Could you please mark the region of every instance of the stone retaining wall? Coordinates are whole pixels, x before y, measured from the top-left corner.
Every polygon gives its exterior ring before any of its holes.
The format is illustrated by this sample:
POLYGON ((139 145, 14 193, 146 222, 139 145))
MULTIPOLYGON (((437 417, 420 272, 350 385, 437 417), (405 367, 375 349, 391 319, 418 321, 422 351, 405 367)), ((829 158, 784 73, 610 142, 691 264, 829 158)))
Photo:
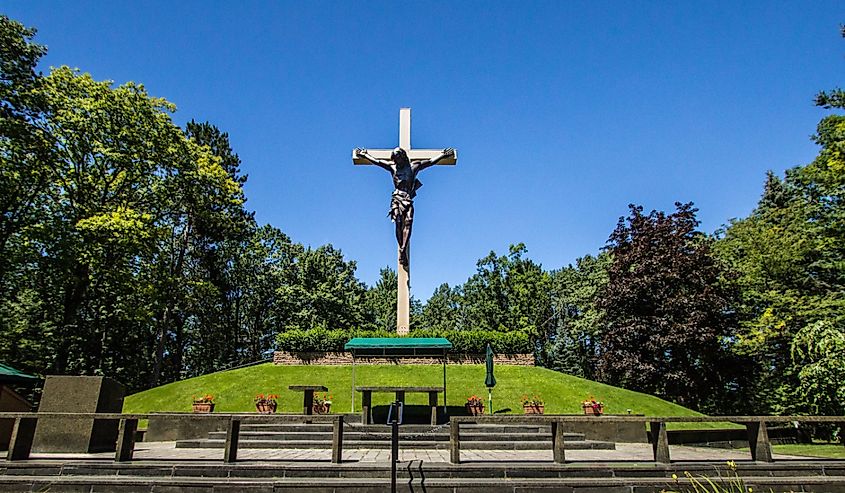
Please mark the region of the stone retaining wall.
MULTIPOLYGON (((276 365, 326 365, 331 366, 352 365, 352 353, 344 352, 298 352, 276 351, 272 361, 276 365)), ((366 365, 436 365, 441 364, 441 359, 436 357, 359 357, 355 359, 355 364, 366 365)), ((535 366, 534 354, 502 354, 494 356, 494 363, 500 365, 535 366)), ((485 354, 449 354, 448 359, 448 364, 485 364, 485 354)))

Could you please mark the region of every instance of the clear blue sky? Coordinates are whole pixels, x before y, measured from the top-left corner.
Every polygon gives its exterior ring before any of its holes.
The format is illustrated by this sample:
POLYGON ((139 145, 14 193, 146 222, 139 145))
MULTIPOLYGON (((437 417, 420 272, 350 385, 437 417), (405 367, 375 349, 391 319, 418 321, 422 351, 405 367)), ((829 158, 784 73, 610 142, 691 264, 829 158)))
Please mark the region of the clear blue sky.
POLYGON ((315 246, 330 242, 359 263, 358 277, 372 284, 381 266, 395 266, 395 243, 387 212, 391 187, 388 174, 374 167, 352 166, 349 155, 354 147, 391 148, 397 145, 399 107, 413 107, 413 147, 457 147, 459 166, 426 170, 417 200, 412 253, 412 293, 425 301, 440 282, 461 283, 475 271, 475 261, 492 250, 503 253, 510 243, 525 242, 532 259, 556 269, 600 249, 629 203, 669 210, 675 201, 693 201, 700 209, 703 230, 711 232, 730 219, 747 215, 758 199, 766 170, 782 171, 811 160, 818 150, 809 139, 824 112, 811 104, 815 92, 842 84, 845 44, 838 33, 844 6, 837 2, 352 2, 70 2, 4 1, 0 11, 39 30, 37 40, 50 48, 44 66, 70 65, 91 73, 96 79, 143 82, 153 95, 165 97, 177 105, 176 121, 207 120, 228 132, 249 176, 246 194, 259 222, 274 224, 297 241, 315 246))

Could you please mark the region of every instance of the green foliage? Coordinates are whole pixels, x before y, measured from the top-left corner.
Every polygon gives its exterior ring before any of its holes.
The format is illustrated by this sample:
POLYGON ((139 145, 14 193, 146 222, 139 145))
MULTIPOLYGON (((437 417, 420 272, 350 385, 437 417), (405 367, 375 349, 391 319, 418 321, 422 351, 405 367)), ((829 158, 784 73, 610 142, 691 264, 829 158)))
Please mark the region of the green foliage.
POLYGON ((344 345, 354 337, 391 337, 392 333, 395 337, 395 332, 381 331, 352 331, 340 329, 330 330, 323 328, 315 328, 310 330, 298 329, 289 330, 276 335, 276 348, 284 351, 301 352, 344 351, 344 345))
MULTIPOLYGON (((484 353, 488 342, 496 353, 530 353, 534 350, 528 333, 519 331, 508 331, 504 332, 477 330, 457 330, 445 331, 429 329, 419 329, 410 331, 409 337, 429 338, 434 337, 445 337, 453 344, 452 353, 484 353)), ((353 337, 399 337, 394 330, 328 330, 321 327, 309 330, 291 330, 280 333, 276 338, 277 349, 296 352, 329 351, 343 351, 344 345, 353 337)))
MULTIPOLYGON (((508 255, 498 256, 494 251, 477 262, 477 272, 462 285, 452 288, 447 283, 438 287, 422 309, 416 327, 429 331, 454 333, 455 340, 465 337, 460 332, 469 331, 479 334, 486 332, 509 332, 526 333, 528 336, 516 335, 521 352, 535 353, 541 364, 546 364, 549 341, 555 330, 555 323, 550 294, 551 276, 539 265, 526 257, 527 249, 522 243, 510 246, 508 255)), ((490 335, 491 340, 503 341, 508 338, 490 335)), ((480 347, 474 341, 470 347, 480 347)))
POLYGON ((684 472, 685 480, 680 480, 674 473, 672 476, 676 484, 677 490, 663 490, 663 493, 752 493, 753 489, 746 485, 742 477, 740 477, 736 469, 736 463, 733 461, 728 461, 724 476, 721 471, 717 469, 715 479, 704 475, 694 475, 687 471, 684 472), (684 488, 687 483, 690 487, 684 488))
POLYGON ((525 257, 527 250, 524 244, 510 245, 508 255, 498 256, 493 252, 477 262, 477 273, 470 277, 462 288, 462 309, 464 313, 463 328, 501 330, 505 328, 535 331, 538 338, 545 340, 546 335, 545 328, 550 320, 549 277, 540 265, 525 257))
POLYGON ((800 366, 798 377, 799 383, 797 397, 808 402, 813 413, 824 415, 845 415, 845 330, 841 327, 834 327, 827 321, 818 321, 801 329, 792 341, 791 348, 793 362, 800 366))
POLYGON ((570 266, 551 273, 552 281, 552 299, 556 324, 556 329, 547 352, 549 356, 548 366, 557 370, 587 378, 593 378, 595 371, 595 363, 601 335, 600 325, 603 313, 597 304, 597 296, 606 286, 608 279, 607 269, 611 261, 610 253, 602 253, 597 257, 587 256, 577 259, 575 266, 570 266))
MULTIPOLYGON (((26 28, 20 23, 0 14, 0 213, 0 255, 4 260, 0 265, 0 284, 10 282, 5 277, 14 264, 21 261, 29 252, 25 241, 17 241, 15 237, 35 223, 43 205, 43 195, 51 185, 51 171, 45 160, 50 159, 52 151, 51 138, 36 124, 43 116, 43 96, 40 88, 44 78, 34 70, 39 60, 46 52, 46 48, 31 41, 36 30, 26 28)), ((8 287, 0 285, 0 293, 8 292, 8 287)))
POLYGON ((425 329, 411 331, 410 337, 445 337, 453 344, 452 353, 467 353, 484 354, 488 342, 496 353, 505 354, 528 354, 533 352, 534 346, 529 332, 516 330, 508 331, 466 330, 448 330, 444 331, 425 329))
POLYGON ((368 319, 372 320, 373 329, 387 331, 396 330, 397 295, 398 277, 395 271, 387 267, 380 270, 380 277, 376 284, 371 289, 367 290, 365 297, 365 305, 368 319))
POLYGON ((34 70, 45 49, 31 41, 34 31, 0 16, 0 240, 0 323, 0 359, 33 373, 107 374, 136 389, 265 357, 279 328, 360 326, 366 318, 361 304, 365 289, 355 277, 355 265, 330 245, 306 249, 272 227, 258 228, 251 213, 245 210, 240 160, 230 147, 228 135, 210 124, 191 121, 184 130, 172 123, 173 103, 148 94, 142 84, 131 82, 118 86, 65 66, 43 76, 34 70))
POLYGON ((341 251, 334 249, 330 244, 315 249, 309 248, 301 249, 292 263, 287 283, 280 287, 280 301, 285 305, 290 317, 278 325, 284 330, 303 329, 318 327, 354 327, 362 324, 364 317, 363 310, 364 284, 355 277, 356 262, 345 260, 341 251))
POLYGON ((815 412, 816 399, 833 402, 835 393, 809 396, 804 393, 806 378, 799 377, 805 360, 793 356, 806 353, 806 348, 798 353, 794 350, 797 334, 812 327, 843 327, 845 320, 845 231, 845 160, 842 155, 845 144, 845 117, 833 115, 821 120, 814 140, 822 146, 818 157, 810 164, 788 170, 783 180, 769 173, 760 203, 748 218, 731 222, 715 246, 716 253, 739 275, 732 282, 740 295, 737 311, 740 322, 734 351, 754 362, 754 370, 747 389, 749 400, 758 412, 783 413, 815 412))
POLYGON ((463 301, 460 287, 452 288, 446 283, 443 283, 438 287, 422 309, 420 320, 420 326, 433 330, 451 330, 463 327, 465 326, 465 318, 463 314, 463 301))

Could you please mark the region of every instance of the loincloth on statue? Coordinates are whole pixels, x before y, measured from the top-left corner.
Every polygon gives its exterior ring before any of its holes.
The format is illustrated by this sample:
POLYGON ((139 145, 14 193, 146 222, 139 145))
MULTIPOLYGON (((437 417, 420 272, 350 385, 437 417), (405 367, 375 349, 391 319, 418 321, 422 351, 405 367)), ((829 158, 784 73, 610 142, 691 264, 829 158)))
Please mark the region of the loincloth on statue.
POLYGON ((407 222, 413 221, 413 197, 408 193, 401 190, 394 190, 391 199, 390 209, 388 215, 394 223, 402 221, 407 222))

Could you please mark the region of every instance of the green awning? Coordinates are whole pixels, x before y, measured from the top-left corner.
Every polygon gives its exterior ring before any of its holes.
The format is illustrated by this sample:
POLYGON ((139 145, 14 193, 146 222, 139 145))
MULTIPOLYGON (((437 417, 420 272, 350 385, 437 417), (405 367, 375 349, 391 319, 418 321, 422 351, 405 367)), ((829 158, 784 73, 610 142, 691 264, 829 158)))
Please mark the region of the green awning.
POLYGON ((394 338, 353 338, 343 347, 347 350, 366 349, 451 349, 453 344, 444 338, 416 338, 396 337, 394 338))
POLYGON ((7 365, 0 363, 0 383, 33 383, 41 379, 39 377, 27 374, 7 365))
POLYGON ((351 404, 351 412, 355 413, 356 358, 382 358, 423 357, 438 358, 442 360, 443 368, 443 416, 447 414, 446 401, 446 375, 447 351, 453 347, 452 343, 445 338, 422 338, 400 337, 391 337, 387 338, 353 338, 345 344, 344 349, 352 353, 351 404))

